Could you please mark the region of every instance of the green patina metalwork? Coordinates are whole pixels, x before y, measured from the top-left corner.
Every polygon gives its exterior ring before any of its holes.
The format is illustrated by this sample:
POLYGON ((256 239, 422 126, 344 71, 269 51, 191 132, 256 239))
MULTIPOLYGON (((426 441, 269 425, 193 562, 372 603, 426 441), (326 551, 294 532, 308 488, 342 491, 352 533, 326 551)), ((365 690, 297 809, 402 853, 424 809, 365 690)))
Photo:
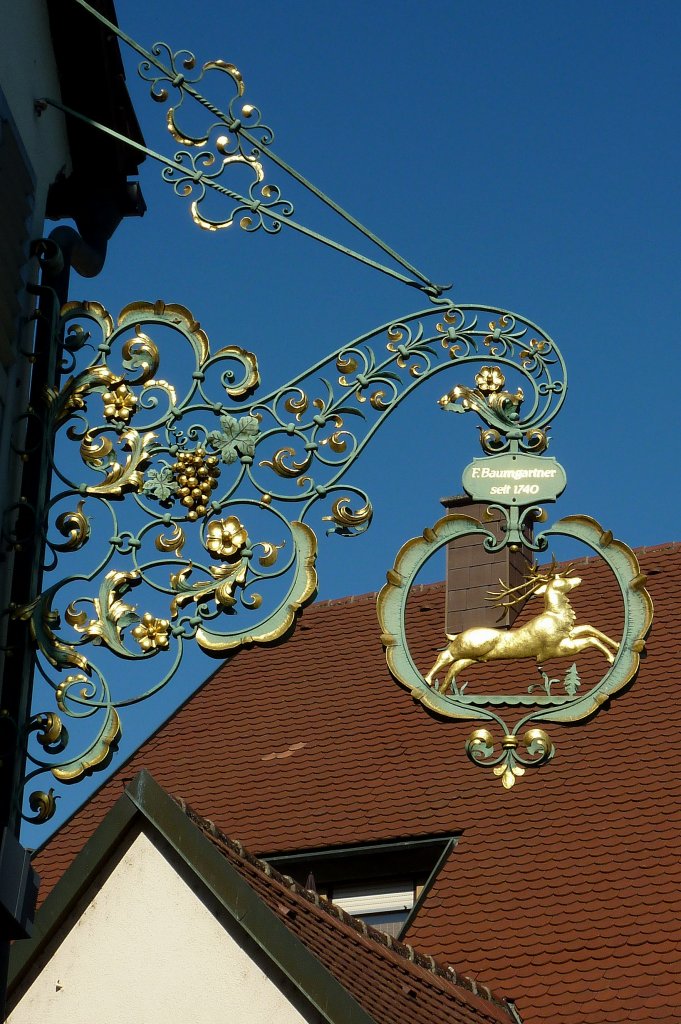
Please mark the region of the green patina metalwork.
MULTIPOLYGON (((13 615, 26 621, 40 654, 38 667, 57 707, 31 718, 26 783, 45 775, 70 783, 108 764, 121 733, 120 710, 161 690, 177 673, 188 640, 221 657, 246 644, 279 642, 316 590, 316 538, 311 519, 328 523, 327 532, 351 537, 369 528, 373 510, 369 495, 342 479, 381 426, 421 384, 446 371, 482 362, 473 386, 459 381, 439 402, 445 411, 477 413, 485 423, 479 439, 487 459, 476 460, 465 481, 474 494, 475 467, 557 467, 554 484, 485 494, 505 519, 501 539, 468 517, 449 516, 403 548, 378 603, 391 671, 418 699, 445 716, 489 721, 506 730, 497 756, 488 730, 477 730, 466 745, 470 758, 512 781, 513 776, 553 755, 553 745, 543 730, 529 728, 521 738, 528 755, 520 755, 518 731, 535 719, 562 721, 586 717, 633 676, 652 608, 627 549, 582 516, 564 520, 530 540, 526 526, 546 518, 537 501, 553 500, 564 486, 564 473, 554 460, 540 458, 548 445, 548 428, 565 400, 568 373, 557 345, 532 321, 493 306, 453 304, 438 286, 283 160, 272 148, 273 133, 255 106, 244 102, 244 80, 234 64, 212 60, 197 70, 195 55, 158 43, 146 50, 83 0, 74 0, 142 58, 138 70, 156 102, 167 104, 166 123, 171 136, 185 147, 169 158, 48 98, 41 101, 114 136, 163 164, 162 178, 189 202, 195 224, 211 232, 238 223, 244 230, 276 233, 285 225, 425 294, 431 306, 384 324, 331 353, 264 397, 255 397, 260 381, 256 356, 233 344, 212 352, 207 336, 186 308, 174 304, 134 302, 115 319, 98 303, 68 303, 53 331, 54 346, 63 333, 65 384, 47 393, 43 427, 55 453, 49 471, 58 484, 45 508, 34 508, 35 535, 10 540, 45 544, 45 569, 55 581, 13 615), (455 683, 447 693, 428 685, 409 655, 403 626, 408 591, 421 564, 450 539, 477 532, 489 553, 507 545, 541 551, 558 534, 582 540, 603 555, 619 583, 625 606, 625 633, 615 662, 599 685, 583 692, 575 665, 567 672, 563 694, 545 672, 542 683, 509 702, 536 707, 509 732, 496 709, 510 698, 476 699, 455 683), (390 267, 293 221, 293 204, 265 179, 265 159, 316 197, 400 268, 390 267), (190 363, 180 375, 183 391, 163 377, 157 331, 179 338, 190 363), (199 134, 183 122, 189 100, 211 114, 211 123, 199 134), (247 196, 230 190, 224 183, 237 164, 253 175, 247 196), (233 92, 224 110, 215 105, 198 86, 210 79, 233 92), (86 738, 70 736, 63 720, 92 727, 86 738), (142 667, 143 686, 115 667, 123 661, 127 668, 142 667), (218 213, 207 210, 211 193, 225 205, 218 213)), ((48 820, 55 811, 54 790, 35 790, 25 798, 36 822, 48 820)))
MULTIPOLYGON (((120 709, 157 693, 177 673, 188 640, 217 656, 226 656, 243 644, 276 642, 290 629, 297 610, 315 595, 316 536, 309 524, 313 514, 333 533, 348 537, 367 530, 374 509, 367 493, 341 481, 380 427, 414 390, 438 373, 493 359, 523 380, 529 399, 512 424, 521 441, 507 439, 493 413, 495 448, 520 443, 531 446, 561 406, 565 393, 564 363, 554 343, 539 328, 519 316, 491 307, 432 307, 378 327, 333 352, 277 390, 258 398, 259 370, 254 354, 232 344, 213 352, 206 334, 187 309, 175 304, 139 302, 126 307, 115 321, 99 303, 68 303, 63 312, 68 380, 48 397, 45 429, 56 441, 52 472, 58 484, 39 522, 46 546, 46 568, 55 574, 36 601, 15 613, 27 620, 41 655, 39 670, 53 692, 57 708, 34 716, 32 730, 41 752, 30 746, 28 781, 47 771, 58 781, 72 782, 108 763, 121 733, 120 709), (183 394, 164 377, 161 353, 171 350, 167 332, 181 341, 190 361, 182 373, 183 394), (143 687, 122 686, 107 656, 158 667, 152 683, 145 667, 143 687), (93 732, 74 756, 63 718, 91 720, 93 732), (82 564, 91 549, 94 564, 82 564), (76 558, 80 571, 67 569, 76 558)), ((54 811, 53 795, 38 791, 31 804, 41 820, 54 811)))
POLYGON ((526 694, 513 693, 474 695, 456 680, 449 691, 443 692, 429 685, 414 661, 407 642, 406 617, 409 594, 418 574, 428 560, 446 545, 457 538, 478 534, 487 548, 496 547, 494 534, 475 518, 463 515, 447 515, 421 536, 408 541, 399 552, 376 605, 389 668, 396 680, 411 692, 412 697, 440 715, 461 720, 475 720, 492 723, 502 731, 500 753, 496 749, 492 733, 484 728, 473 731, 466 744, 466 751, 473 762, 495 770, 512 784, 512 777, 523 774, 525 768, 538 766, 554 756, 554 746, 544 730, 529 727, 532 722, 576 722, 591 716, 613 695, 619 692, 634 678, 652 621, 653 607, 637 559, 630 549, 588 516, 569 516, 559 520, 536 537, 536 547, 543 549, 552 537, 568 537, 588 545, 609 567, 620 591, 623 607, 623 632, 613 663, 598 682, 580 693, 580 679, 574 664, 567 669, 563 694, 551 694, 551 684, 557 683, 541 671, 545 686, 530 686, 526 694), (510 727, 500 713, 500 708, 518 707, 530 708, 510 727), (519 745, 525 746, 526 754, 519 753, 519 745))

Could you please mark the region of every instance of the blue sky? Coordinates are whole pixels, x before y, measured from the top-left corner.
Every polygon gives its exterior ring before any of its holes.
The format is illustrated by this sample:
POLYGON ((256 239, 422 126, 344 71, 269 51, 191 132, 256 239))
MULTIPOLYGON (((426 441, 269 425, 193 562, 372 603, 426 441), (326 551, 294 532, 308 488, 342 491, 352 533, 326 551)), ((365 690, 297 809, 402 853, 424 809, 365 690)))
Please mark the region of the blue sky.
MULTIPOLYGON (((435 281, 452 281, 455 300, 506 307, 539 324, 557 341, 569 366, 571 392, 554 428, 551 450, 568 471, 568 487, 553 514, 589 513, 633 546, 679 539, 678 429, 679 211, 681 6, 676 2, 477 3, 393 2, 214 4, 116 0, 120 26, 147 47, 159 39, 195 52, 199 62, 220 57, 239 66, 246 84, 246 101, 258 104, 280 154, 435 281)), ((265 391, 284 382, 334 348, 379 324, 428 305, 419 294, 285 229, 276 238, 232 229, 215 233, 200 231, 150 159, 140 174, 149 213, 124 224, 112 240, 106 270, 94 281, 73 280, 72 298, 98 298, 114 313, 131 300, 160 298, 185 304, 201 322, 215 346, 237 343, 258 353, 265 391)), ((397 414, 345 479, 370 491, 376 513, 370 530, 358 539, 320 539, 320 597, 379 589, 400 545, 440 516, 439 497, 461 491, 461 471, 479 451, 474 417, 446 417, 435 408, 435 398, 461 379, 444 375, 397 414)), ((124 752, 159 722, 215 664, 198 658, 157 702, 126 714, 124 752)), ((177 147, 164 128, 164 107, 152 102, 126 53, 130 89, 149 145, 171 156, 177 147)), ((296 205, 296 218, 349 244, 360 243, 274 168, 267 174, 296 205)))

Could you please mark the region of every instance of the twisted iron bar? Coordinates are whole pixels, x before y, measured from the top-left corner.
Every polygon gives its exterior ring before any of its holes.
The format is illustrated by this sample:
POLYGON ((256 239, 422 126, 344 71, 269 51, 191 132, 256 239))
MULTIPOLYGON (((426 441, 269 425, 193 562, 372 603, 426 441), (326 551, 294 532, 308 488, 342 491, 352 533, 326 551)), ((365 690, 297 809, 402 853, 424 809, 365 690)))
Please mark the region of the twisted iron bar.
POLYGON ((84 0, 74 1, 144 59, 137 69, 140 77, 151 83, 151 97, 161 103, 169 97, 165 84, 177 89, 181 99, 167 114, 168 129, 175 140, 202 150, 195 158, 184 149, 171 159, 48 97, 38 100, 38 106, 49 105, 100 130, 165 165, 163 179, 172 182, 178 194, 188 198, 198 188, 198 197, 192 201, 192 215, 199 226, 211 230, 230 226, 241 213, 240 223, 244 230, 277 232, 285 225, 330 248, 419 290, 436 303, 450 285, 437 285, 271 149, 273 130, 261 124, 259 109, 246 103, 236 115, 235 103, 240 101, 244 91, 242 76, 235 66, 221 60, 207 61, 193 80, 187 75, 196 65, 195 55, 185 50, 174 53, 166 43, 158 42, 149 51, 84 0), (277 185, 260 186, 264 176, 260 159, 265 156, 411 275, 401 273, 293 220, 294 204, 282 199, 277 185), (210 69, 226 73, 236 86, 236 95, 225 112, 208 100, 195 86, 210 69), (177 125, 176 112, 187 94, 218 120, 198 138, 184 131, 177 125), (244 164, 255 174, 247 197, 226 188, 215 179, 232 163, 244 164), (201 214, 200 205, 208 188, 238 204, 227 218, 215 220, 201 214), (205 148, 212 130, 219 125, 234 137, 222 136, 215 145, 223 160, 212 175, 207 172, 216 162, 216 157, 205 148), (167 56, 167 63, 160 58, 163 53, 167 56))

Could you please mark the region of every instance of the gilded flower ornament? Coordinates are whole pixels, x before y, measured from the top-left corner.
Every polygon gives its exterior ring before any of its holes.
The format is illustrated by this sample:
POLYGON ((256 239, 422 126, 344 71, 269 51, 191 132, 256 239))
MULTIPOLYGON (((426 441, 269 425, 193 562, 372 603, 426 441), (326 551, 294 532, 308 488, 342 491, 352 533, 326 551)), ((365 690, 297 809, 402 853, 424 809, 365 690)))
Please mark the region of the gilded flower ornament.
POLYGON ((475 377, 475 381, 478 388, 483 394, 491 394, 500 391, 503 387, 505 383, 505 377, 498 367, 483 366, 475 377))
POLYGON ((232 559, 238 555, 248 542, 248 534, 245 528, 236 516, 230 516, 225 519, 211 521, 207 527, 205 547, 215 557, 221 559, 232 559))
POLYGON ((116 420, 125 423, 129 422, 137 407, 137 398, 124 383, 119 383, 102 394, 104 406, 104 417, 108 420, 116 420))
POLYGON ((132 633, 144 653, 152 653, 162 649, 167 649, 169 645, 170 624, 168 620, 156 618, 152 614, 147 612, 143 616, 139 624, 132 629, 132 633))

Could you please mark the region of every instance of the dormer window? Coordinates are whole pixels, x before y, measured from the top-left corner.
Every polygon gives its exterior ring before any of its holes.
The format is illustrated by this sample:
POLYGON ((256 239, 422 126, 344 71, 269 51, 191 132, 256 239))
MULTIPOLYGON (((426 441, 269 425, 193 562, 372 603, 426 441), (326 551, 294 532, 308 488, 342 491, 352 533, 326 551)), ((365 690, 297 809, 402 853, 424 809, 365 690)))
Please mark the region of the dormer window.
POLYGON ((320 850, 302 851, 298 853, 264 857, 276 869, 331 900, 348 913, 399 939, 415 915, 422 900, 456 842, 456 837, 450 835, 444 837, 408 840, 320 850))

